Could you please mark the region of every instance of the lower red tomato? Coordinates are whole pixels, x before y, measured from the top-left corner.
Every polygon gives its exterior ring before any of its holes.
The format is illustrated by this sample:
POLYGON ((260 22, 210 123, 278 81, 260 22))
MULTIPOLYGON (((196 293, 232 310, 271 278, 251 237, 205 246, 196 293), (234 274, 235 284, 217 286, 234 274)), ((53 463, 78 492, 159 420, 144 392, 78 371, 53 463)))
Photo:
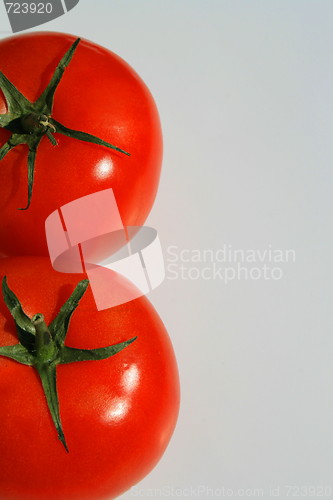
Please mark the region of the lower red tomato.
MULTIPOLYGON (((131 339, 131 343, 111 357, 75 362, 64 361, 56 367, 56 382, 60 416, 68 453, 59 438, 47 399, 36 366, 29 366, 0 355, 0 440, 1 444, 0 465, 0 499, 5 500, 91 500, 117 497, 145 476, 155 465, 165 450, 175 427, 179 406, 179 384, 177 367, 171 343, 161 320, 145 297, 104 311, 97 311, 90 286, 72 313, 63 351, 70 347, 86 352, 125 342, 131 339)), ((0 278, 7 277, 7 284, 3 281, 6 299, 0 298, 0 348, 18 344, 18 335, 29 349, 29 329, 24 322, 37 321, 41 312, 54 338, 61 329, 54 319, 83 276, 57 273, 51 267, 47 258, 37 257, 0 259, 0 278), (19 299, 26 317, 15 305, 15 295, 19 299), (16 315, 17 329, 12 315, 16 315)), ((26 356, 36 356, 33 347, 26 356)))

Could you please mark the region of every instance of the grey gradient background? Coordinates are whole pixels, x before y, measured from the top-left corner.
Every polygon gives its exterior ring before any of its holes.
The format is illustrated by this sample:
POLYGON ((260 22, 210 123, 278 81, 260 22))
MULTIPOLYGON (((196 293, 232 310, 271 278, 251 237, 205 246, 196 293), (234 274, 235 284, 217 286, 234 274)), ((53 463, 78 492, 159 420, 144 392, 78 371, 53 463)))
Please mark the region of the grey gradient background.
MULTIPOLYGON (((279 280, 235 280, 227 285, 221 279, 177 280, 168 279, 149 296, 163 319, 173 341, 179 364, 182 388, 182 403, 178 425, 171 443, 159 465, 135 488, 121 496, 125 500, 133 498, 188 497, 205 498, 241 496, 248 498, 270 498, 270 488, 275 488, 278 498, 291 498, 291 492, 285 486, 333 487, 332 292, 332 228, 333 30, 333 1, 327 0, 80 0, 79 4, 64 16, 45 25, 42 29, 73 33, 90 39, 115 51, 134 67, 150 87, 159 108, 164 132, 165 149, 162 178, 157 199, 147 223, 158 230, 167 258, 169 245, 184 249, 220 249, 229 244, 236 248, 264 250, 269 245, 278 249, 294 249, 297 261, 282 265, 283 277, 279 280)), ((0 12, 2 38, 9 28, 4 13, 0 12)), ((318 498, 322 490, 314 493, 303 491, 303 498, 318 498)))

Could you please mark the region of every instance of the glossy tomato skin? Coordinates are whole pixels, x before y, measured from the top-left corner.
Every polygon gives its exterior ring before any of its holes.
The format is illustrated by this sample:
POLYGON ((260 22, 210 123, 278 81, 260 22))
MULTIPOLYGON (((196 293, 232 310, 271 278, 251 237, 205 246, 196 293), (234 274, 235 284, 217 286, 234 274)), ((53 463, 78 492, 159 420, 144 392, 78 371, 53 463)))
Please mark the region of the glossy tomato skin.
MULTIPOLYGON (((151 209, 157 190, 162 158, 162 135, 158 111, 150 92, 142 80, 128 64, 115 54, 89 41, 82 39, 55 93, 52 117, 67 127, 92 134, 130 153, 131 157, 100 146, 76 140, 54 133, 59 146, 53 146, 45 136, 41 141, 36 159, 35 180, 31 205, 27 211, 16 210, 27 205, 27 145, 21 145, 10 151, 0 163, 0 251, 7 255, 48 255, 44 227, 47 216, 56 209, 69 202, 85 195, 108 188, 113 188, 124 225, 142 225, 151 209)), ((75 40, 75 36, 61 33, 33 32, 0 40, 0 69, 30 101, 35 101, 48 84, 59 61, 75 40)), ((0 128, 0 145, 4 144, 9 137, 8 131, 0 128)), ((0 114, 7 111, 4 97, 0 89, 0 114)))
MULTIPOLYGON (((97 313, 90 286, 72 318, 65 345, 87 349, 106 346, 137 336, 137 340, 122 351, 107 360, 81 362, 57 366, 60 413, 69 450, 68 454, 57 437, 35 368, 21 365, 14 361, 0 356, 0 440, 1 444, 0 465, 0 499, 5 500, 91 500, 117 497, 146 475, 155 465, 165 450, 175 426, 179 405, 179 383, 176 362, 168 335, 159 317, 147 299, 143 298, 97 313)), ((39 312, 44 313, 47 324, 51 321, 80 279, 80 275, 62 274, 53 271, 47 258, 27 257, 0 260, 0 277, 7 276, 8 284, 21 300, 24 310, 29 316, 39 312)), ((0 345, 13 345, 18 341, 14 325, 1 297, 0 304, 0 345)))

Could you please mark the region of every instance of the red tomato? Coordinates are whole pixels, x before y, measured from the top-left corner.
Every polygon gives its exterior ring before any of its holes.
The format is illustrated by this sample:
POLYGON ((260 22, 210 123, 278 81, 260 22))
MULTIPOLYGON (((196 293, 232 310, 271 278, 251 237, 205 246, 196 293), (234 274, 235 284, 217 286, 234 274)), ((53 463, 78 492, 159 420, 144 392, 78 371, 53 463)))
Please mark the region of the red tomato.
MULTIPOLYGON (((34 188, 30 208, 24 211, 17 209, 27 206, 27 161, 28 147, 24 144, 15 147, 0 162, 0 252, 9 255, 42 255, 47 253, 44 224, 48 215, 56 209, 69 202, 83 196, 104 189, 113 188, 124 225, 142 225, 151 209, 156 193, 159 179, 162 156, 162 138, 159 117, 155 103, 145 84, 129 65, 114 53, 86 40, 81 41, 55 92, 52 118, 69 128, 92 134, 130 153, 128 156, 105 147, 78 140, 56 133, 57 146, 53 146, 47 138, 43 137, 36 156, 34 188)), ((32 32, 11 37, 0 41, 0 70, 30 102, 34 102, 47 86, 59 62, 74 41, 76 37, 62 33, 32 32)), ((0 129, 0 147, 9 139, 10 133, 4 129, 0 129)), ((7 112, 5 96, 0 92, 0 115, 7 112)))
MULTIPOLYGON (((165 450, 175 426, 179 404, 179 385, 177 367, 171 343, 161 320, 146 298, 141 298, 108 310, 97 312, 90 287, 74 312, 65 343, 71 347, 92 349, 122 342, 136 336, 135 341, 113 357, 100 361, 87 361, 57 366, 60 412, 69 452, 67 453, 59 440, 50 415, 40 381, 35 369, 4 357, 0 357, 0 440, 1 444, 0 465, 0 499, 5 500, 91 500, 116 497, 145 476, 155 465, 165 450)), ((37 313, 44 313, 47 324, 51 322, 80 279, 80 275, 56 273, 50 266, 47 257, 19 257, 0 260, 0 279, 6 274, 8 284, 20 300, 26 315, 31 316, 37 313)), ((14 345, 18 339, 13 320, 1 297, 0 304, 0 345, 14 345)))

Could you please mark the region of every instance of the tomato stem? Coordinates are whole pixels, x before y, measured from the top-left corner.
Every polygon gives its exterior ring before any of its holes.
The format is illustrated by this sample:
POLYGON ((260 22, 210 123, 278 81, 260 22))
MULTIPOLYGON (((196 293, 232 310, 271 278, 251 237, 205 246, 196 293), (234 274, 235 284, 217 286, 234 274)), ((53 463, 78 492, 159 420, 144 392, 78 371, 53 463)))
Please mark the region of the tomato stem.
POLYGON ((7 102, 8 112, 4 114, 0 114, 0 126, 12 132, 12 136, 0 149, 0 160, 2 160, 11 149, 20 144, 26 144, 29 146, 30 156, 28 156, 28 195, 27 206, 21 210, 25 210, 29 208, 31 202, 34 180, 34 174, 36 153, 40 142, 44 135, 48 137, 54 147, 57 145, 57 140, 51 134, 56 132, 74 139, 96 144, 113 150, 129 156, 130 154, 122 149, 91 134, 84 132, 70 129, 53 119, 52 115, 54 95, 59 84, 63 76, 65 70, 70 63, 80 41, 78 37, 64 55, 57 66, 49 83, 36 102, 30 102, 8 79, 1 71, 0 74, 0 87, 3 91, 7 102), (34 154, 30 155, 33 150, 34 154))
POLYGON ((2 282, 3 297, 7 307, 14 319, 19 337, 19 343, 12 346, 0 346, 0 355, 14 360, 22 364, 32 366, 36 369, 40 378, 51 416, 59 438, 68 453, 68 449, 61 422, 57 389, 57 365, 75 362, 100 360, 109 358, 125 348, 134 341, 136 337, 120 343, 102 348, 88 350, 72 348, 64 345, 70 322, 71 317, 83 296, 89 283, 87 279, 78 283, 72 294, 61 308, 58 314, 51 324, 47 326, 43 314, 37 313, 30 319, 25 313, 19 300, 14 293, 8 286, 6 276, 2 282))
POLYGON ((45 322, 43 314, 36 314, 31 320, 36 330, 36 337, 35 342, 37 362, 39 363, 44 363, 51 360, 55 350, 53 343, 51 334, 45 322))

